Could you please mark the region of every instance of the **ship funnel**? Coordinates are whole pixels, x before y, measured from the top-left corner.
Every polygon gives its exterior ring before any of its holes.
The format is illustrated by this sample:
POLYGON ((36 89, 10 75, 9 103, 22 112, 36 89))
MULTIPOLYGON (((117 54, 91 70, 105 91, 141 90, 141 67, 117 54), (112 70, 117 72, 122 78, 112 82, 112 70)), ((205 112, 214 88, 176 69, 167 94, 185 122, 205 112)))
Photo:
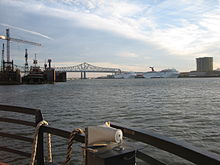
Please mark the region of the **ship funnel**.
POLYGON ((155 72, 154 67, 148 67, 151 68, 152 72, 154 72, 154 70, 155 72))
POLYGON ((49 59, 48 58, 49 68, 50 70, 51 68, 51 61, 53 60, 49 59))

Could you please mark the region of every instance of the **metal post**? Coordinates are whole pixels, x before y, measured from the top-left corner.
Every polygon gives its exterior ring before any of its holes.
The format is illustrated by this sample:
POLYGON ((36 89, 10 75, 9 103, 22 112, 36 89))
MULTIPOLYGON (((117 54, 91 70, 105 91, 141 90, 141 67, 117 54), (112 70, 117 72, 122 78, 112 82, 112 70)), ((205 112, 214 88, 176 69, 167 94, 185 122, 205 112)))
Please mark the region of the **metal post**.
POLYGON ((13 59, 11 63, 12 66, 11 67, 12 71, 14 71, 13 59))
MULTIPOLYGON (((41 128, 39 130, 38 138, 37 153, 36 157, 37 163, 37 165, 44 165, 44 147, 43 142, 44 144, 43 139, 43 132, 41 128)), ((35 116, 36 116, 35 120, 36 122, 36 126, 41 120, 42 122, 43 118, 40 110, 37 110, 35 116)))

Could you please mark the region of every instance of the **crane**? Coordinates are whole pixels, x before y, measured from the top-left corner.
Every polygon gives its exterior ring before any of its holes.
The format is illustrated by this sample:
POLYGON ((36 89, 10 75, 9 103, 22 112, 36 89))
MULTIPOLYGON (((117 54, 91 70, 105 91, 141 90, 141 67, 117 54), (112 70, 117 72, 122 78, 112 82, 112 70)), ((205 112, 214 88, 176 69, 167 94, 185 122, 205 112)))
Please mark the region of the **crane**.
POLYGON ((0 35, 0 39, 7 40, 6 46, 7 54, 6 53, 7 57, 7 61, 6 63, 3 59, 3 67, 5 63, 6 65, 7 63, 7 69, 10 69, 8 70, 12 69, 13 71, 13 61, 14 60, 10 61, 10 41, 13 41, 22 43, 29 44, 37 46, 43 46, 40 44, 35 42, 23 40, 10 37, 10 33, 9 29, 6 29, 6 36, 4 36, 0 35), (10 66, 11 64, 12 66, 12 67, 10 66))

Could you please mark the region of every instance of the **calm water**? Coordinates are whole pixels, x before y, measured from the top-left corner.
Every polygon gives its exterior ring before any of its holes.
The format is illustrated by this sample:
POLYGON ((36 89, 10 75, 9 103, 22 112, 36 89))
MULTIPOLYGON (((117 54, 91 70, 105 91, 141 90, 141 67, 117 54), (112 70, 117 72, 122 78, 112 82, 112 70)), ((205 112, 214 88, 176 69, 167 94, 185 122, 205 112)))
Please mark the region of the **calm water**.
MULTIPOLYGON (((188 142, 197 147, 205 149, 220 155, 220 78, 211 78, 209 79, 139 79, 105 80, 79 80, 69 81, 65 83, 59 83, 52 85, 31 85, 9 86, 0 86, 0 104, 4 104, 29 107, 41 109, 44 117, 52 126, 68 130, 71 130, 78 127, 83 128, 89 125, 96 125, 101 124, 105 121, 109 121, 140 129, 153 131, 175 139, 188 142)), ((55 160, 61 161, 62 152, 66 153, 63 138, 53 138, 55 160)), ((15 161, 19 162, 21 158, 6 156, 0 150, 0 156, 10 161, 15 161)), ((161 156, 163 153, 160 154, 151 147, 146 147, 154 156, 155 152, 157 157, 161 156)), ((176 164, 180 164, 178 159, 174 159, 176 164)), ((1 124, 4 128, 9 127, 2 123, 1 124)), ((164 155, 161 160, 167 161, 164 155)), ((5 116, 5 113, 1 113, 1 116, 5 116)), ((80 149, 77 145, 75 149, 80 149)), ((76 155, 80 155, 76 150, 76 155)))

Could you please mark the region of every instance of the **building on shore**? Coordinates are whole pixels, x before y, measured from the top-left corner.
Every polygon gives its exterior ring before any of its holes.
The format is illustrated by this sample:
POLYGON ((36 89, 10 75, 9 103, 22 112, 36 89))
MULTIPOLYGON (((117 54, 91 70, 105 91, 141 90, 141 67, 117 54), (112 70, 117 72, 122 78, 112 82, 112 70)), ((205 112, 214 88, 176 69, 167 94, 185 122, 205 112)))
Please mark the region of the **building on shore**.
POLYGON ((197 70, 197 72, 212 72, 213 70, 213 57, 199 57, 201 58, 196 58, 197 70))
POLYGON ((218 70, 213 70, 213 57, 198 57, 200 58, 196 58, 196 67, 197 65, 196 71, 184 72, 181 73, 179 77, 183 77, 181 78, 188 77, 220 77, 220 71, 218 70))

